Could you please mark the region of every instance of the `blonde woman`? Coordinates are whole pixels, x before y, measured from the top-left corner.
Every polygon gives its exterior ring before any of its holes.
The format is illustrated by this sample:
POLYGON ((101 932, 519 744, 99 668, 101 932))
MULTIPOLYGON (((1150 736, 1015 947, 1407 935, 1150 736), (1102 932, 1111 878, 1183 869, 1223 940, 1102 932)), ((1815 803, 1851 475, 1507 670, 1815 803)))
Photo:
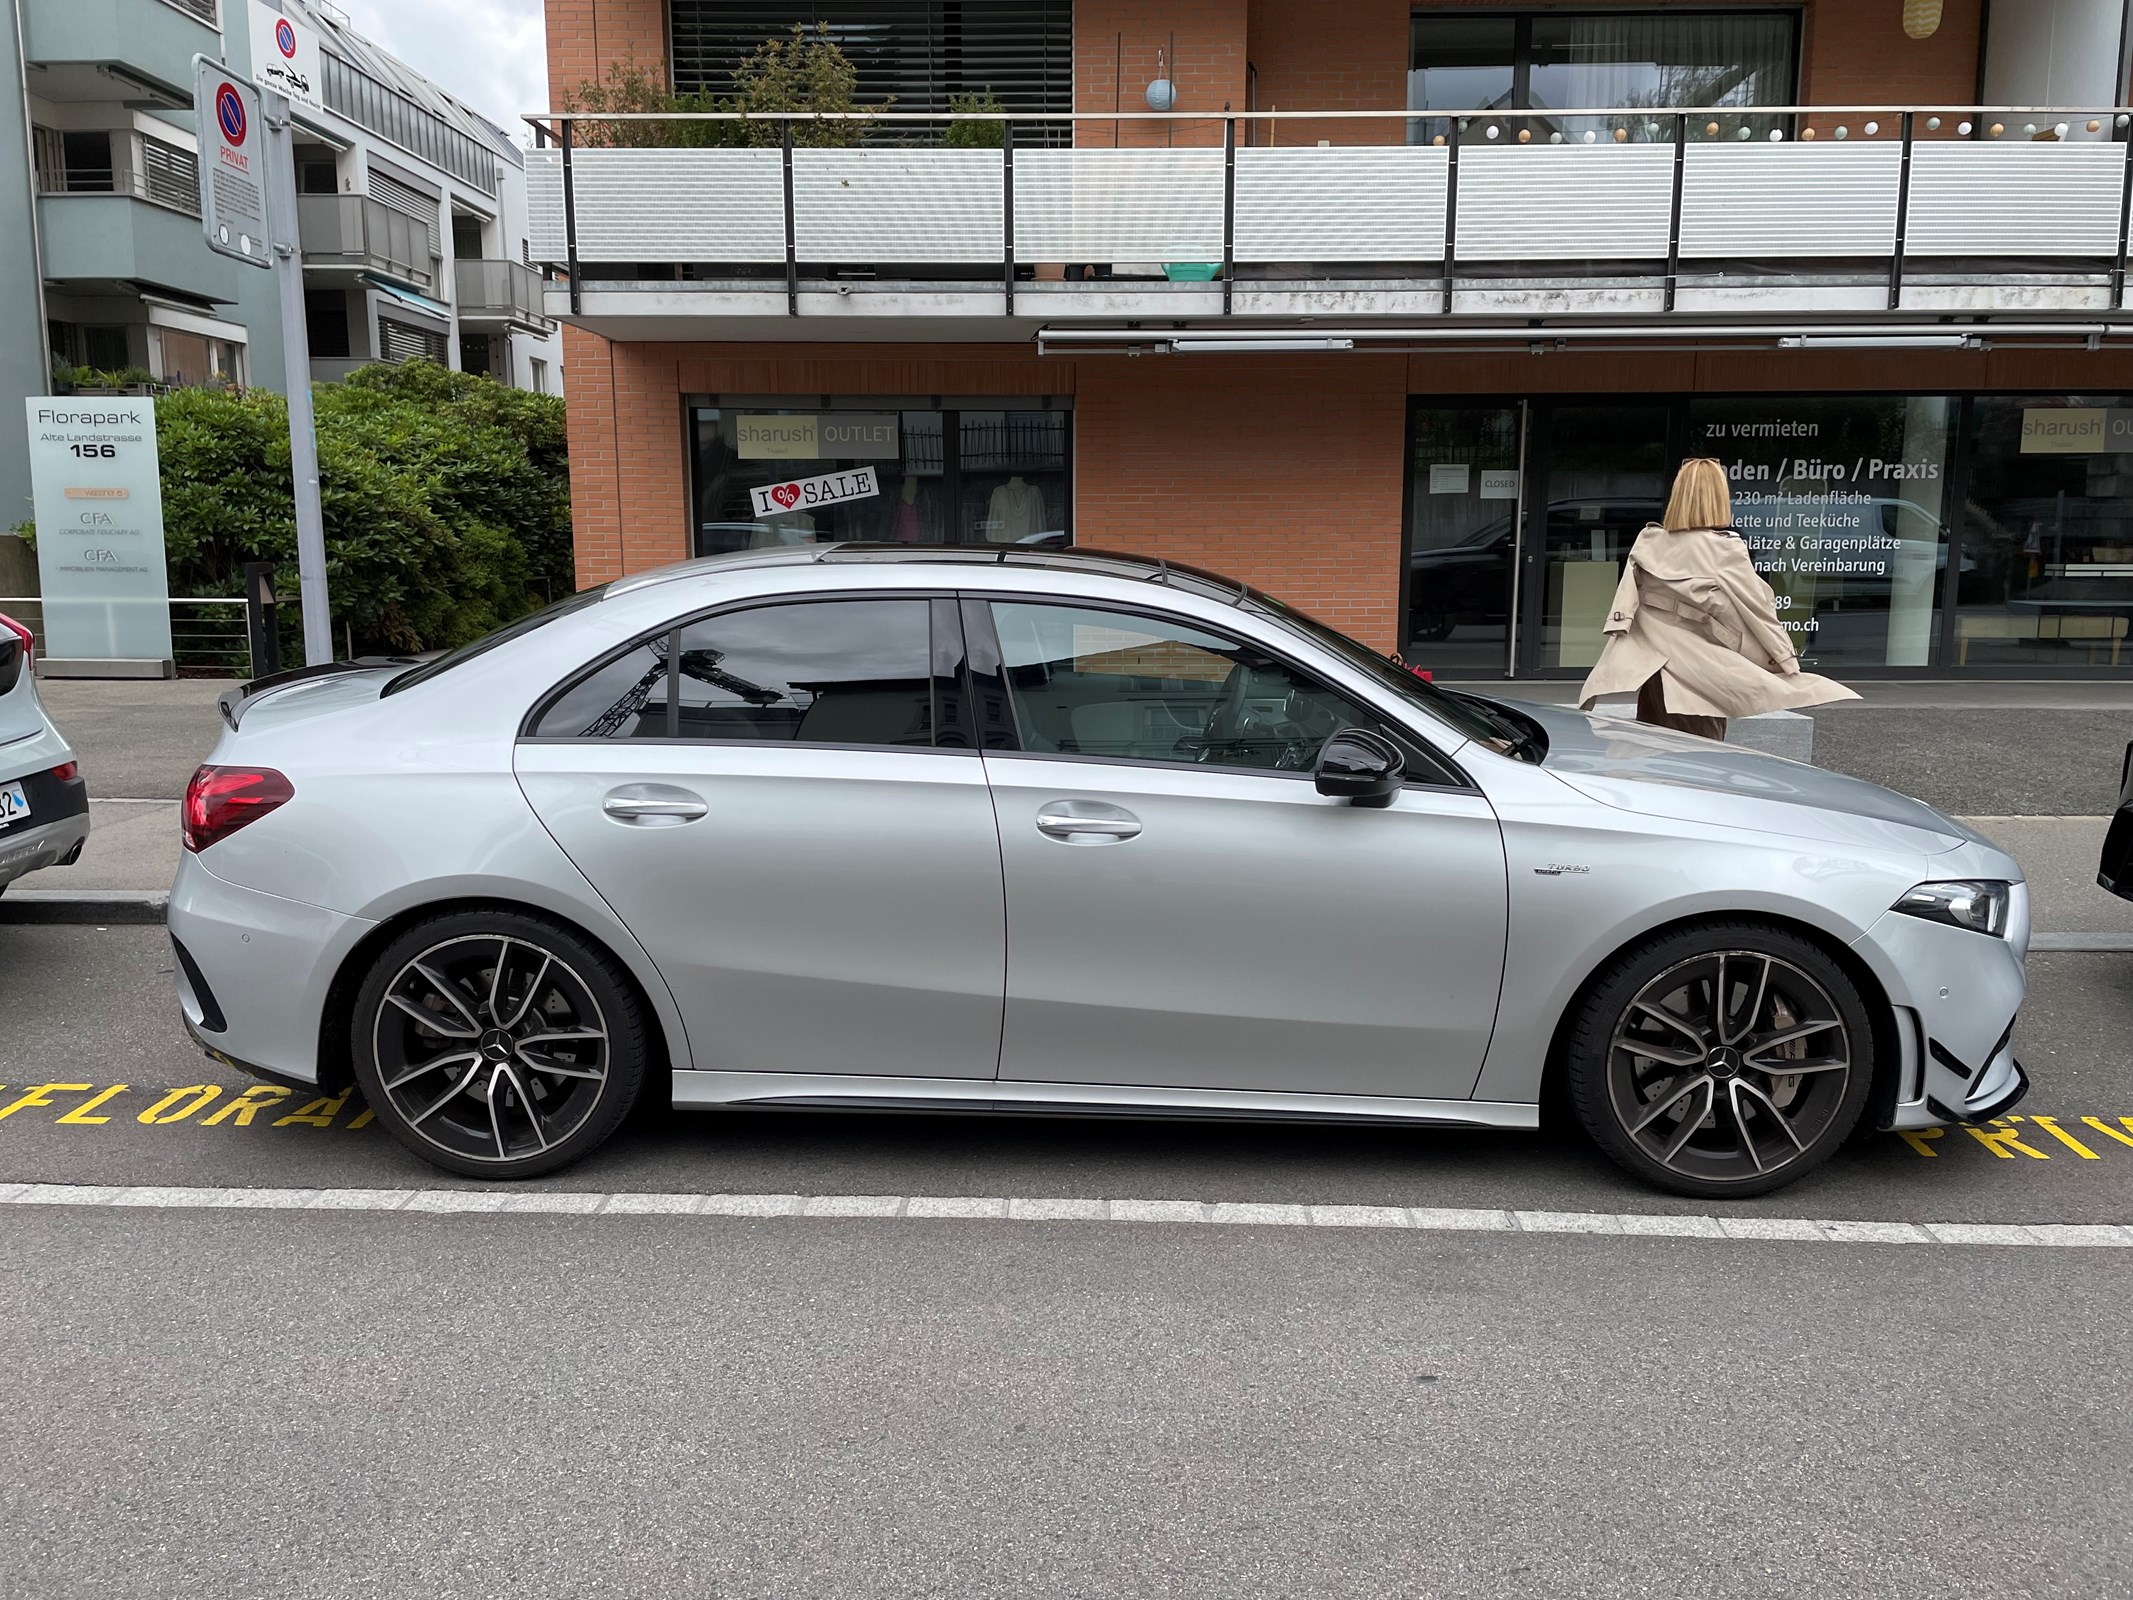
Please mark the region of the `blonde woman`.
POLYGON ((1605 626, 1606 643, 1580 694, 1582 709, 1634 709, 1638 721, 1723 740, 1727 718, 1858 698, 1854 692, 1833 681, 1801 671, 1790 636, 1778 620, 1773 591, 1754 567, 1746 546, 1731 525, 1730 495, 1723 467, 1713 459, 1685 460, 1675 480, 1662 523, 1645 526, 1631 550, 1605 626))

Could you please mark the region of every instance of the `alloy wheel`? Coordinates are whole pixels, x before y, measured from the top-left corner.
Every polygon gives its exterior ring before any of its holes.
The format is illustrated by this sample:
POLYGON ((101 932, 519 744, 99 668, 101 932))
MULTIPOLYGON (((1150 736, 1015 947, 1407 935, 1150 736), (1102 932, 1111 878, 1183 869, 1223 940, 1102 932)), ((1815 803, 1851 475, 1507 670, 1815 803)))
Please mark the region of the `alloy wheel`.
POLYGON ((372 1025, 380 1089, 404 1127, 427 1143, 468 1161, 500 1163, 541 1155, 572 1137, 593 1113, 607 1083, 610 1055, 608 1024, 587 983, 567 961, 527 940, 499 934, 471 934, 440 942, 404 963, 385 990, 372 1025))
POLYGON ((1777 1172, 1813 1150, 1843 1107, 1854 1058, 1851 1034, 1837 1003, 1821 983, 1790 961, 1758 950, 1721 950, 1680 961, 1643 986, 1620 1015, 1610 1039, 1606 1076, 1610 1106, 1623 1131, 1646 1156, 1674 1174, 1707 1182, 1749 1182, 1777 1172))

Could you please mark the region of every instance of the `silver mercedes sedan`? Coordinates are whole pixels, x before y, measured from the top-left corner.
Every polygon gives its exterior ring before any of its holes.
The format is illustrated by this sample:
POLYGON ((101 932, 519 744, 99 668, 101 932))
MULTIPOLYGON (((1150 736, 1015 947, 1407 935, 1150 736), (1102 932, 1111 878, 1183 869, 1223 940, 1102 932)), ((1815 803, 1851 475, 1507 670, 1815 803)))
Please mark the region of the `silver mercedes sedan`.
POLYGON ((1992 1117, 2027 1088, 2009 1043, 2023 988, 2029 903, 2017 863, 1962 823, 1872 784, 1622 720, 1445 691, 1262 593, 1195 569, 1098 552, 835 545, 717 556, 611 582, 420 666, 309 668, 230 691, 224 736, 184 800, 184 854, 168 913, 185 1021, 214 1058, 262 1076, 360 1093, 403 1145, 452 1173, 510 1179, 551 1172, 600 1146, 651 1084, 679 1106, 937 1109, 1532 1128, 1559 1107, 1620 1165, 1661 1189, 1707 1197, 1764 1193, 1808 1172, 1858 1131, 1992 1117))

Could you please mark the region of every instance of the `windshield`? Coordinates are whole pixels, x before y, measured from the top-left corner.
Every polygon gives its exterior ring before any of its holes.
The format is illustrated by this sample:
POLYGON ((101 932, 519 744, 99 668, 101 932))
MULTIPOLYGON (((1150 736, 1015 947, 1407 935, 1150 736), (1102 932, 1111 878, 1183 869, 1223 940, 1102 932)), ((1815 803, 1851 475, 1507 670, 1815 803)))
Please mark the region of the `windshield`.
POLYGON ((424 662, 392 678, 381 691, 381 695, 390 695, 434 678, 469 660, 558 618, 598 601, 606 593, 606 586, 602 585, 576 594, 517 620, 483 637, 424 662))
POLYGON ((1252 605, 1333 654, 1360 673, 1474 741, 1498 753, 1539 762, 1546 745, 1538 724, 1490 703, 1438 688, 1395 660, 1371 650, 1308 614, 1255 590, 1248 595, 1252 605))

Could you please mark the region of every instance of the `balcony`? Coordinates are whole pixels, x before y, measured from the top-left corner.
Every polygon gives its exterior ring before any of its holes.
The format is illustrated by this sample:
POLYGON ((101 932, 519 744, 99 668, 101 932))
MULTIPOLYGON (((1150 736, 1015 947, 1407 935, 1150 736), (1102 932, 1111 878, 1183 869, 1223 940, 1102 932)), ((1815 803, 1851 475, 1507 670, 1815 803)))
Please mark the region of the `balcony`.
POLYGON ((550 146, 529 157, 533 255, 569 272, 546 291, 549 312, 618 336, 896 339, 923 317, 947 337, 990 338, 1131 323, 1391 324, 1421 340, 1491 330, 1556 337, 1594 328, 1799 330, 1964 325, 2115 332, 2123 317, 2133 143, 2116 109, 1747 107, 1447 117, 1437 143, 1306 145, 1292 118, 1314 139, 1343 124, 1380 139, 1407 114, 1341 112, 1050 118, 1041 126, 1054 140, 1071 120, 1076 143, 1037 148, 1028 130, 1010 152, 887 144, 903 124, 883 114, 869 144, 852 148, 630 148, 604 144, 598 117, 569 118, 571 153, 550 146))
POLYGON ((540 335, 552 332, 555 324, 543 313, 542 276, 528 265, 504 259, 466 259, 455 262, 455 275, 458 315, 462 326, 496 325, 540 335))
POLYGON ((108 68, 180 106, 190 105, 194 54, 220 58, 223 47, 212 0, 24 0, 24 60, 30 67, 29 92, 48 100, 117 101, 133 97, 127 86, 98 70, 108 68))
POLYGON ((379 273, 435 295, 442 265, 433 245, 433 231, 424 223, 366 196, 307 195, 297 198, 298 222, 304 268, 342 268, 379 273))
POLYGON ((117 285, 165 288, 204 300, 227 303, 235 301, 234 265, 208 250, 198 217, 196 196, 191 209, 149 198, 148 180, 144 176, 139 194, 130 191, 122 178, 116 191, 44 193, 37 199, 44 279, 86 290, 117 285))

